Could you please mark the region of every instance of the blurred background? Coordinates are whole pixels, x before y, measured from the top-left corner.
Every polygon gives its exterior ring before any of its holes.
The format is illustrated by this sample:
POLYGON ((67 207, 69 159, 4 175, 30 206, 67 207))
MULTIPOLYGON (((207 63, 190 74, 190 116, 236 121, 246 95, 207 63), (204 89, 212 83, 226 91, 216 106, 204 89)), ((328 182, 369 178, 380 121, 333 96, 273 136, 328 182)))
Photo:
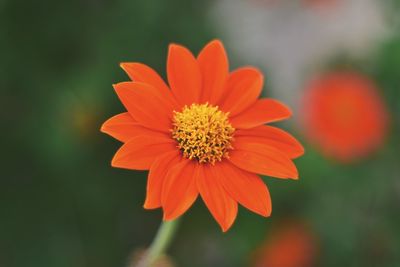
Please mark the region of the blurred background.
POLYGON ((274 267, 400 266, 400 0, 275 0, 163 1, 101 0, 41 1, 1 0, 0 5, 0 116, 1 120, 0 229, 0 267, 90 267, 129 266, 130 260, 151 242, 161 220, 161 210, 146 211, 142 208, 147 173, 110 168, 110 160, 120 144, 115 140, 99 132, 100 125, 111 116, 124 111, 111 85, 128 79, 119 66, 119 62, 136 61, 150 65, 164 76, 168 43, 182 43, 195 53, 211 39, 220 38, 227 48, 232 70, 242 65, 254 65, 263 70, 266 80, 263 94, 291 105, 295 115, 291 120, 277 125, 287 129, 305 145, 306 155, 296 160, 300 175, 300 181, 288 181, 264 177, 272 195, 273 211, 272 217, 265 219, 241 208, 235 225, 224 235, 201 201, 197 201, 184 217, 178 233, 169 251, 169 260, 161 266, 274 267))

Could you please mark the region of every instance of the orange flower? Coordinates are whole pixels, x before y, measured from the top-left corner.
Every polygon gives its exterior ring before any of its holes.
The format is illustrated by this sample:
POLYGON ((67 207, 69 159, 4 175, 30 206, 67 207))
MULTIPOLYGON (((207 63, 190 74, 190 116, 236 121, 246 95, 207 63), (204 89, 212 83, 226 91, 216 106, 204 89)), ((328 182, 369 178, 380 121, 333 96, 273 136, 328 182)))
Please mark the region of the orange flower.
POLYGON ((309 85, 304 98, 302 114, 304 127, 307 135, 310 139, 322 148, 324 153, 345 162, 356 159, 369 153, 378 147, 383 141, 387 128, 387 114, 384 103, 378 94, 375 85, 366 77, 356 73, 346 72, 339 72, 335 73, 328 73, 316 79, 309 85))
POLYGON ((316 249, 316 241, 314 236, 306 226, 300 222, 295 221, 282 224, 273 231, 271 235, 256 252, 254 260, 254 267, 311 267, 315 261, 317 252, 316 249))
POLYGON ((112 159, 112 166, 122 168, 140 170, 149 170, 146 199, 144 205, 145 209, 163 208, 164 220, 172 220, 183 214, 200 195, 213 216, 225 232, 232 224, 237 214, 237 202, 254 212, 267 217, 271 212, 271 203, 268 189, 256 173, 275 177, 297 179, 299 173, 291 160, 303 154, 303 148, 291 135, 277 128, 263 124, 286 119, 291 115, 290 110, 278 101, 271 99, 258 99, 263 85, 263 75, 255 67, 243 67, 229 73, 227 56, 221 41, 215 40, 206 45, 196 59, 186 47, 174 44, 170 44, 167 62, 168 86, 152 68, 139 63, 122 63, 121 66, 133 81, 118 83, 114 87, 118 96, 128 112, 122 113, 113 117, 104 123, 101 130, 124 143, 112 159))

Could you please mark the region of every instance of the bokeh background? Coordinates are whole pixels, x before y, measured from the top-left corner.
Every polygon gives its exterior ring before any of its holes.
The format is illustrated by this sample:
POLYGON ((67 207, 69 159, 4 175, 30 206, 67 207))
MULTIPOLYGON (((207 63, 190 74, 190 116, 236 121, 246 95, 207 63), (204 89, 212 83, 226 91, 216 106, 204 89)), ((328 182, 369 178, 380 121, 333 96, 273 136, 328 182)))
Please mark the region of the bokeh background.
MULTIPOLYGON (((119 67, 119 62, 138 61, 150 65, 165 77, 165 66, 168 43, 175 42, 185 45, 195 53, 212 38, 222 39, 228 51, 232 70, 242 65, 254 65, 263 70, 266 80, 263 95, 284 101, 293 108, 295 115, 290 121, 278 125, 289 130, 305 145, 306 154, 296 161, 300 174, 300 181, 288 181, 265 177, 273 202, 273 216, 265 219, 242 208, 234 225, 227 233, 222 233, 201 201, 197 201, 183 219, 177 235, 169 251, 172 266, 204 266, 313 267, 362 266, 397 267, 400 263, 400 0, 279 0, 161 1, 103 0, 39 1, 1 0, 0 5, 0 116, 1 120, 0 229, 0 267, 91 267, 128 266, 132 256, 150 243, 161 220, 161 210, 146 211, 142 208, 147 173, 110 168, 110 160, 119 146, 117 141, 99 132, 100 125, 109 117, 124 110, 110 85, 128 78, 119 67), (347 159, 337 157, 308 135, 302 120, 302 102, 310 81, 327 73, 349 71, 372 82, 387 115, 388 121, 374 147, 347 159)), ((374 124, 367 124, 365 131, 374 131, 374 124)))

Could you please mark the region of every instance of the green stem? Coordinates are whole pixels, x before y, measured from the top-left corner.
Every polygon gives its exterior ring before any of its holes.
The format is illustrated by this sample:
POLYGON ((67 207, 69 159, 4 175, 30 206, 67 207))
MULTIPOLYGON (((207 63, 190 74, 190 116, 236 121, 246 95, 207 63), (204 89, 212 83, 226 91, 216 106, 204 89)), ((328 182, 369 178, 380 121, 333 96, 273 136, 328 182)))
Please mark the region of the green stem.
POLYGON ((151 267, 154 263, 164 252, 167 248, 170 243, 178 225, 179 219, 171 221, 163 221, 160 226, 157 232, 156 236, 148 250, 146 252, 144 256, 141 260, 137 265, 137 267, 151 267))

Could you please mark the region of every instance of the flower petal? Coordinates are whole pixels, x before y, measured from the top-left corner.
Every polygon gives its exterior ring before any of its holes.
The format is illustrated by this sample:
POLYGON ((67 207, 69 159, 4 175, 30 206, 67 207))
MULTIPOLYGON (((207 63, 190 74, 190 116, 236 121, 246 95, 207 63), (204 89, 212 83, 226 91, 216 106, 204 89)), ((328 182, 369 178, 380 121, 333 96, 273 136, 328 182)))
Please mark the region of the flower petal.
POLYGON ((148 84, 162 91, 171 91, 163 80, 157 73, 157 72, 150 67, 144 64, 135 62, 133 63, 121 63, 120 65, 122 69, 126 72, 132 81, 135 81, 148 84))
POLYGON ((112 161, 111 165, 115 167, 138 170, 148 170, 151 166, 155 159, 161 154, 175 150, 177 150, 176 143, 172 138, 163 137, 157 136, 148 135, 146 136, 138 136, 131 139, 120 148, 116 153, 112 161))
POLYGON ((247 172, 236 167, 228 162, 222 162, 217 165, 220 165, 222 172, 221 178, 222 184, 224 188, 233 199, 237 201, 242 205, 252 211, 258 214, 266 217, 270 216, 272 209, 271 200, 269 192, 267 187, 258 175, 251 173, 247 172))
POLYGON ((227 83, 225 91, 226 91, 226 95, 220 105, 221 109, 226 112, 230 112, 231 117, 232 116, 236 115, 250 107, 250 106, 256 102, 261 93, 263 85, 263 74, 257 69, 253 67, 245 67, 238 69, 230 74, 227 83))
POLYGON ((271 99, 260 99, 254 103, 254 105, 238 115, 229 119, 233 127, 237 129, 246 129, 254 127, 268 123, 277 121, 285 119, 291 117, 291 111, 285 105, 278 101, 271 99))
POLYGON ((145 209, 153 209, 161 207, 161 198, 163 183, 168 172, 172 168, 179 163, 181 157, 178 149, 174 151, 168 152, 156 158, 156 159, 151 166, 150 169, 147 182, 147 191, 144 206, 145 209))
POLYGON ((266 125, 264 125, 249 129, 240 129, 235 132, 235 137, 247 137, 251 143, 263 143, 271 146, 279 150, 284 153, 290 158, 296 158, 304 154, 304 149, 302 145, 291 135, 285 131, 278 128, 266 125))
POLYGON ((202 76, 202 94, 201 98, 202 102, 207 102, 213 105, 215 105, 222 95, 227 77, 229 72, 229 67, 228 60, 225 49, 221 41, 217 40, 213 40, 205 46, 199 54, 197 59, 200 69, 202 76))
POLYGON ((169 45, 169 50, 167 62, 167 71, 168 81, 172 91, 176 98, 180 103, 182 105, 190 105, 199 101, 200 97, 201 89, 201 76, 200 69, 198 65, 197 61, 191 52, 186 48, 182 46, 174 44, 169 45))
POLYGON ((242 169, 251 172, 279 178, 289 178, 298 179, 298 172, 296 167, 292 161, 283 153, 278 150, 266 145, 258 143, 250 143, 237 137, 233 145, 234 149, 229 152, 229 159, 233 164, 242 169))
POLYGON ((232 225, 236 217, 238 209, 237 202, 230 197, 222 186, 221 181, 221 177, 222 173, 216 172, 214 168, 216 166, 205 165, 201 165, 200 173, 197 178, 197 186, 201 196, 206 205, 215 219, 219 224, 225 233, 232 225))
POLYGON ((184 160, 168 171, 167 175, 163 183, 161 198, 164 214, 163 220, 173 220, 181 215, 189 209, 196 199, 198 195, 198 190, 196 184, 196 178, 198 171, 198 163, 192 160, 184 159, 184 160))
POLYGON ((171 120, 173 115, 174 105, 171 96, 164 94, 159 90, 147 84, 136 82, 122 82, 114 85, 114 87, 118 96, 128 111, 137 122, 148 128, 169 133, 172 126, 171 120))
POLYGON ((126 142, 135 137, 141 135, 154 135, 167 136, 165 133, 157 132, 150 129, 144 127, 133 119, 131 115, 127 112, 121 113, 112 117, 105 122, 101 127, 101 131, 109 135, 122 142, 126 142))

